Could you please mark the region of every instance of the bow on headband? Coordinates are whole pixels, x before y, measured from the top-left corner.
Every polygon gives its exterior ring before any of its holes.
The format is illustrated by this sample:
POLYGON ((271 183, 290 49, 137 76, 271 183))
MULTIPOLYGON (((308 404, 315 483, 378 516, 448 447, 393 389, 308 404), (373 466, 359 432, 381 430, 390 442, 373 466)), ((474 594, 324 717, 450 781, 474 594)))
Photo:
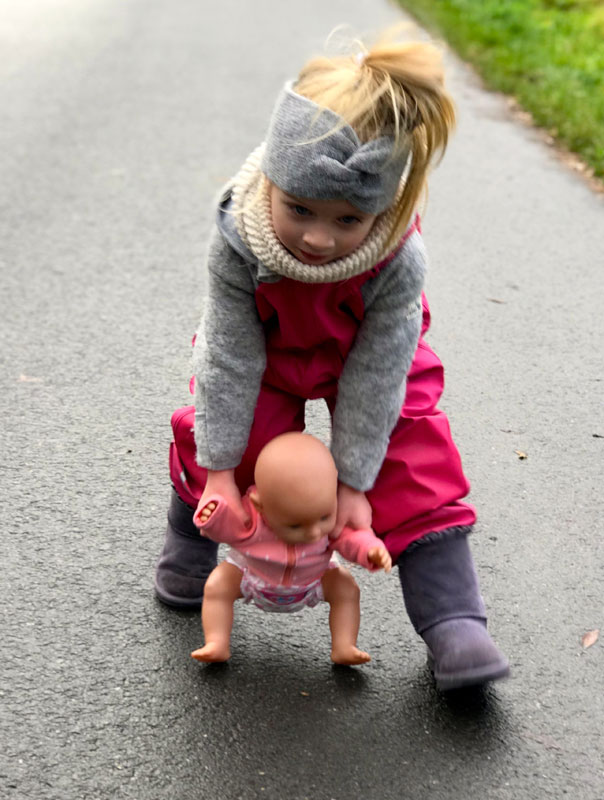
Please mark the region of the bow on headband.
POLYGON ((384 136, 362 144, 355 132, 340 116, 293 91, 293 83, 287 83, 278 100, 271 118, 261 169, 271 181, 284 191, 301 198, 318 199, 345 199, 361 211, 378 215, 392 204, 410 151, 393 155, 393 137, 384 136))

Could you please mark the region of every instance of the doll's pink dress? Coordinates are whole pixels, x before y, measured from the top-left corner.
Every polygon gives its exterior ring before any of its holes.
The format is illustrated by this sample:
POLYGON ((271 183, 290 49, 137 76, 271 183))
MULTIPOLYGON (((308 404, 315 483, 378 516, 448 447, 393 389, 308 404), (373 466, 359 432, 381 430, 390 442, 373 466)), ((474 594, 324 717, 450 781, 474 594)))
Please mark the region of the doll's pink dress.
POLYGON ((288 544, 279 539, 272 531, 250 501, 249 492, 243 499, 244 506, 251 519, 251 525, 245 529, 223 497, 215 494, 207 499, 207 503, 216 503, 216 508, 207 522, 200 524, 201 533, 216 542, 229 544, 231 548, 225 559, 242 570, 241 590, 245 602, 253 604, 265 611, 292 612, 311 607, 324 600, 321 579, 326 570, 337 566, 336 551, 350 562, 358 563, 370 571, 378 570, 366 557, 370 548, 383 544, 370 529, 356 530, 345 528, 336 540, 326 536, 317 541, 301 544, 288 544))

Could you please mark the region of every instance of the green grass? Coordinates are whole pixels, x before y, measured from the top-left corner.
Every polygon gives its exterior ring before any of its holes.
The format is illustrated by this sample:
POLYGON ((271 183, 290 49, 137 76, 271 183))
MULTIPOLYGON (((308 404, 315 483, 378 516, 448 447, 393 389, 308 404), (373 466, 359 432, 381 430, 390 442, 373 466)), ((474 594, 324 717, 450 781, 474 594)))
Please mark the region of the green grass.
POLYGON ((579 155, 600 179, 604 177, 604 0, 400 0, 401 5, 429 29, 445 38, 463 58, 474 64, 489 86, 513 96, 532 116, 536 123, 546 129, 562 144, 579 155))

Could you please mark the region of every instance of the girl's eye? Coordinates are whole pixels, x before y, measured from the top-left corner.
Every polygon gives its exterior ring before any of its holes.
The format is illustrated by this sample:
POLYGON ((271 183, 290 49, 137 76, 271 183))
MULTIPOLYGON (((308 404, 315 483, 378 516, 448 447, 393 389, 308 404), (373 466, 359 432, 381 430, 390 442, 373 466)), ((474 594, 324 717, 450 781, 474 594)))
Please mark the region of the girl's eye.
POLYGON ((301 216, 306 216, 310 214, 311 212, 305 207, 297 204, 291 207, 295 214, 301 216))
POLYGON ((296 530, 300 528, 301 526, 298 524, 292 524, 294 525, 289 525, 289 528, 293 530, 296 530))
POLYGON ((360 219, 356 217, 351 215, 348 215, 340 218, 340 222, 344 224, 345 225, 352 225, 356 223, 360 223, 361 221, 360 219))
POLYGON ((320 521, 327 521, 330 517, 330 515, 326 515, 322 516, 320 521))

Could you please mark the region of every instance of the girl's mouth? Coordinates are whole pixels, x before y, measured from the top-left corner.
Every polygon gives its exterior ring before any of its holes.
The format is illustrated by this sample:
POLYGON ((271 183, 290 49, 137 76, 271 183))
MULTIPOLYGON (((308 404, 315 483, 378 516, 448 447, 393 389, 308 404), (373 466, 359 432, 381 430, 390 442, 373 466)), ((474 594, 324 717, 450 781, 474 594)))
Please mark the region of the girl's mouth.
POLYGON ((298 250, 305 261, 312 263, 319 263, 328 261, 329 257, 326 255, 318 255, 306 252, 302 250, 298 250))

